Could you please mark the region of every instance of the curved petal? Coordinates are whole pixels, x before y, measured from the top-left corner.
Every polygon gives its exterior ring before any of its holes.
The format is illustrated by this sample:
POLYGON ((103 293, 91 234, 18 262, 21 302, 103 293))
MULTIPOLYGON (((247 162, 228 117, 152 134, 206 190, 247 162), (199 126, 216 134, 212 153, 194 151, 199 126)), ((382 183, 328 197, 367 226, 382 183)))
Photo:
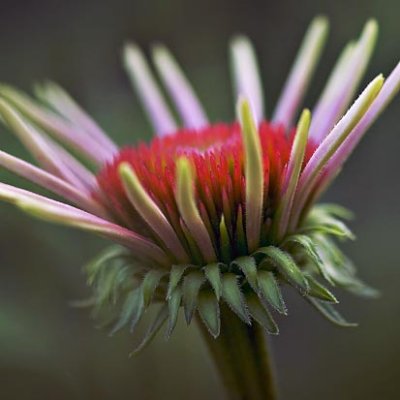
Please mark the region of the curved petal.
POLYGON ((62 87, 53 82, 47 82, 44 84, 35 86, 35 92, 38 98, 46 103, 57 111, 60 115, 64 117, 72 124, 78 128, 84 129, 92 138, 98 142, 111 153, 117 152, 118 148, 102 129, 99 126, 72 98, 62 87))
POLYGON ((153 200, 141 183, 135 172, 131 167, 129 163, 122 163, 119 167, 119 173, 126 195, 133 206, 146 222, 153 231, 171 252, 180 262, 186 263, 190 262, 188 256, 175 231, 164 214, 153 200))
POLYGON ((176 124, 160 91, 157 84, 143 55, 137 45, 129 44, 124 47, 124 65, 132 84, 138 93, 149 118, 155 130, 157 135, 163 136, 172 133, 176 130, 176 124))
POLYGON ((0 113, 4 121, 17 136, 26 148, 43 168, 53 174, 78 187, 84 188, 81 184, 81 179, 69 170, 58 156, 60 152, 55 152, 54 149, 57 145, 51 142, 51 140, 37 130, 27 121, 10 105, 3 99, 0 98, 0 113))
POLYGON ((316 17, 308 29, 294 64, 282 92, 273 115, 272 121, 276 123, 282 123, 285 127, 290 128, 298 108, 305 94, 311 78, 320 57, 327 34, 328 30, 328 21, 323 17, 316 17))
POLYGON ((70 183, 84 191, 88 193, 99 192, 100 190, 97 183, 96 176, 85 166, 67 151, 62 147, 55 142, 51 138, 47 137, 44 139, 47 144, 50 148, 53 155, 58 162, 62 165, 64 169, 67 169, 73 178, 70 183))
POLYGON ((231 42, 231 55, 235 86, 236 88, 236 98, 242 96, 247 98, 253 106, 257 121, 261 121, 264 116, 264 100, 263 89, 257 61, 255 51, 249 39, 243 36, 238 36, 231 42))
POLYGON ((98 216, 101 216, 108 219, 107 214, 103 207, 90 196, 83 193, 78 189, 61 179, 27 162, 0 150, 0 165, 4 168, 40 186, 72 202, 78 206, 98 216))
POLYGON ((147 239, 127 229, 86 212, 76 208, 31 192, 2 183, 0 183, 0 199, 12 203, 24 211, 41 219, 52 222, 74 227, 101 235, 125 246, 133 250, 138 257, 145 258, 149 258, 161 264, 168 262, 168 259, 164 252, 156 245, 147 239))
POLYGON ((175 103, 180 113, 186 127, 196 129, 198 129, 208 124, 206 115, 195 93, 180 67, 170 52, 163 45, 156 45, 153 50, 153 56, 154 62, 164 83, 175 103))
POLYGON ((316 141, 321 142, 338 120, 353 98, 360 81, 363 76, 373 51, 377 36, 378 28, 376 21, 372 20, 366 24, 358 42, 354 44, 350 43, 343 51, 342 54, 333 70, 324 90, 313 112, 313 120, 310 129, 310 137, 316 141))
POLYGON ((382 87, 384 80, 383 75, 378 75, 375 79, 371 81, 354 103, 338 123, 326 137, 308 161, 300 177, 294 203, 295 205, 291 218, 290 231, 296 226, 303 208, 321 172, 338 149, 343 143, 371 106, 379 93, 382 87))
MULTIPOLYGON (((375 121, 393 98, 400 90, 400 64, 399 62, 386 80, 380 92, 373 103, 360 121, 354 128, 347 138, 335 153, 331 160, 328 163, 324 174, 318 184, 320 186, 325 190, 336 176, 338 172, 346 161, 363 136, 369 128, 375 121)), ((321 194, 322 190, 318 193, 321 194)))
POLYGON ((100 165, 111 159, 113 155, 99 143, 92 138, 81 129, 71 125, 68 121, 47 110, 34 102, 26 95, 7 85, 0 85, 0 95, 10 103, 24 115, 39 127, 44 130, 50 135, 54 136, 56 139, 79 152, 83 156, 100 165))

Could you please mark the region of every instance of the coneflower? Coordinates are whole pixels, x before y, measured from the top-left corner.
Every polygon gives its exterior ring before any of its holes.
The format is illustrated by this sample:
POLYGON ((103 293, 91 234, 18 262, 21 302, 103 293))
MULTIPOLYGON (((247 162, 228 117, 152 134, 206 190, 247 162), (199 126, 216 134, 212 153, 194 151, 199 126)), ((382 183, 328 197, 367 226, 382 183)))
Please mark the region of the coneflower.
POLYGON ((151 142, 120 149, 63 89, 50 82, 36 88, 39 102, 6 85, 0 85, 0 114, 2 120, 32 154, 39 167, 0 151, 0 165, 66 200, 62 202, 0 182, 0 198, 39 218, 93 232, 109 239, 117 244, 96 257, 85 269, 94 292, 92 303, 97 314, 105 315, 113 333, 128 325, 132 331, 150 306, 160 307, 145 336, 135 351, 142 349, 166 322, 165 337, 170 337, 182 307, 187 324, 197 318, 232 399, 272 399, 275 395, 262 332, 279 333, 272 313, 288 314, 280 288, 290 286, 329 320, 341 326, 352 326, 334 308, 337 299, 327 286, 337 286, 359 295, 374 296, 377 292, 358 279, 353 264, 338 248, 335 239, 354 238, 342 220, 351 214, 336 204, 315 204, 336 176, 361 138, 400 88, 400 63, 385 80, 381 74, 371 81, 353 103, 354 96, 372 53, 377 34, 377 22, 369 20, 358 40, 350 42, 343 50, 313 111, 299 109, 322 49, 328 30, 328 22, 320 16, 311 23, 273 114, 266 120, 262 89, 253 47, 246 37, 236 37, 230 45, 236 96, 236 121, 228 123, 211 123, 177 62, 164 46, 155 47, 152 55, 155 67, 182 121, 178 123, 170 112, 144 56, 136 45, 128 44, 124 52, 125 67, 157 135, 151 142))

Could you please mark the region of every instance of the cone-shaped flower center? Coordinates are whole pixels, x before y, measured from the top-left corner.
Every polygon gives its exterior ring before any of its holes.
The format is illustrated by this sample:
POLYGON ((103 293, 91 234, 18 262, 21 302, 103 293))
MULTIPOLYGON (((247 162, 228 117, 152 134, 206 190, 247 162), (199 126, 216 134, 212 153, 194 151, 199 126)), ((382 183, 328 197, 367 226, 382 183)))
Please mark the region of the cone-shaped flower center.
MULTIPOLYGON (((120 177, 119 166, 128 162, 144 189, 167 219, 188 254, 196 253, 181 214, 176 198, 176 161, 183 156, 190 161, 195 179, 195 197, 198 210, 211 241, 218 259, 225 262, 248 252, 246 237, 245 217, 246 209, 246 186, 243 143, 240 124, 215 124, 200 130, 182 130, 173 135, 156 138, 150 143, 122 149, 115 159, 101 170, 97 178, 99 185, 106 195, 110 210, 121 223, 139 232, 160 242, 157 232, 149 226, 129 200, 120 177)), ((262 151, 264 175, 264 191, 262 215, 263 233, 262 242, 268 240, 268 228, 271 224, 280 194, 286 166, 289 160, 295 129, 288 135, 282 126, 261 122, 258 129, 262 151)), ((305 162, 309 159, 315 149, 314 143, 310 142, 306 149, 305 162)))

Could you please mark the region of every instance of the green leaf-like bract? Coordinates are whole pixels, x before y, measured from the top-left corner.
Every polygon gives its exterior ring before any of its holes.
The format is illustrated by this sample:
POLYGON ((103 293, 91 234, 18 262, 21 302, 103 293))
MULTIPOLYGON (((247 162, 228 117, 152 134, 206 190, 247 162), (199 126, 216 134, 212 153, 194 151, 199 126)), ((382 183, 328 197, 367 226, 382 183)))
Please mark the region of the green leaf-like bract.
MULTIPOLYGON (((96 315, 105 314, 107 324, 113 322, 111 335, 127 325, 133 330, 142 319, 143 314, 152 304, 160 303, 161 307, 139 346, 133 353, 141 350, 149 343, 164 323, 168 321, 164 337, 169 338, 175 328, 181 307, 183 307, 186 321, 190 324, 194 316, 198 316, 214 339, 220 335, 220 301, 224 301, 245 324, 258 323, 270 334, 277 334, 279 330, 270 310, 287 316, 287 311, 281 289, 286 285, 292 286, 328 320, 342 327, 356 326, 346 321, 337 311, 333 305, 338 302, 328 286, 336 286, 363 297, 376 297, 378 292, 361 281, 356 275, 356 269, 349 259, 341 252, 334 239, 352 238, 352 234, 338 218, 350 218, 349 212, 335 205, 321 205, 314 207, 295 232, 285 237, 278 243, 268 243, 268 236, 261 232, 261 247, 246 256, 247 246, 239 243, 240 256, 234 257, 225 250, 223 259, 199 266, 199 253, 195 255, 190 264, 172 265, 170 269, 155 269, 150 265, 144 265, 126 249, 116 245, 107 249, 86 266, 88 282, 93 288, 93 296, 86 304, 92 304, 96 315)), ((245 240, 245 232, 240 228, 237 233, 237 240, 245 240)), ((238 228, 244 223, 238 219, 238 228)))
POLYGON ((206 290, 202 290, 199 295, 198 306, 199 314, 202 320, 206 326, 211 335, 215 338, 219 336, 220 330, 220 318, 219 303, 215 296, 213 292, 206 290))
POLYGON ((268 333, 273 334, 279 334, 279 329, 273 318, 265 305, 261 302, 259 300, 255 293, 249 293, 246 297, 247 302, 249 310, 251 317, 261 325, 268 333))
POLYGON ((237 265, 243 273, 251 287, 256 292, 258 291, 257 282, 257 267, 255 259, 253 257, 245 256, 244 257, 240 257, 235 260, 232 264, 233 265, 237 265))
POLYGON ((190 323, 197 306, 198 298, 198 294, 201 287, 205 280, 204 274, 200 271, 194 271, 186 275, 183 282, 183 300, 185 315, 186 320, 188 324, 190 323))
POLYGON ((210 264, 208 264, 204 269, 205 275, 207 279, 211 285, 214 290, 216 296, 218 300, 219 300, 222 294, 222 286, 221 275, 219 265, 220 264, 214 263, 210 264))
POLYGON ((258 281, 259 292, 262 298, 268 302, 272 307, 282 314, 286 314, 287 312, 286 308, 279 285, 276 280, 273 272, 269 271, 259 270, 257 279, 258 281))
POLYGON ((242 293, 238 284, 237 276, 232 273, 225 273, 222 277, 222 283, 223 287, 222 296, 231 309, 247 324, 251 323, 244 297, 242 293))
POLYGON ((166 338, 169 339, 176 325, 182 297, 182 292, 181 288, 176 288, 173 292, 169 298, 168 303, 169 310, 168 325, 166 333, 166 338))
POLYGON ((286 280, 303 293, 307 293, 309 289, 308 283, 302 272, 293 259, 290 255, 277 247, 273 246, 269 246, 267 247, 263 247, 256 251, 257 254, 261 253, 271 259, 279 272, 286 280))

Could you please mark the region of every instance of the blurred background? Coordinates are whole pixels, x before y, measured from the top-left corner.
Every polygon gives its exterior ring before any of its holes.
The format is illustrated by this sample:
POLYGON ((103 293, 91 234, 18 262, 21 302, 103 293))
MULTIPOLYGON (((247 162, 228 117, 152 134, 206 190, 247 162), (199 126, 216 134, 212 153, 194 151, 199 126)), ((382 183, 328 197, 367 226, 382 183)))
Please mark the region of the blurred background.
MULTIPOLYGON (((163 41, 172 49, 190 77, 212 120, 230 120, 233 116, 234 103, 228 73, 227 44, 232 35, 239 32, 249 35, 258 50, 268 108, 271 112, 308 22, 317 14, 324 12, 331 20, 330 38, 306 101, 306 106, 312 106, 341 48, 346 41, 356 37, 369 17, 377 17, 381 28, 378 46, 362 85, 380 72, 387 74, 400 59, 400 4, 399 0, 275 1, 206 0, 97 0, 75 1, 40 0, 32 1, 0 0, 0 79, 29 91, 34 82, 50 79, 60 83, 77 98, 120 145, 150 138, 152 132, 121 68, 121 47, 126 40, 134 40, 146 49, 156 41, 163 41)), ((195 327, 187 328, 182 321, 168 344, 161 338, 135 359, 127 358, 136 340, 124 332, 110 338, 107 332, 97 329, 87 310, 71 308, 69 301, 87 297, 89 293, 81 267, 107 243, 89 235, 29 219, 10 206, 1 204, 0 211, 0 394, 1 400, 66 399, 104 400, 109 399, 219 399, 222 392, 213 366, 195 327)), ((357 329, 344 330, 331 326, 298 298, 288 293, 289 318, 280 319, 281 336, 271 338, 282 400, 337 399, 399 399, 400 349, 400 279, 398 233, 400 229, 399 197, 400 96, 369 132, 326 197, 356 211, 357 219, 350 225, 359 238, 345 248, 358 266, 362 277, 383 292, 378 301, 365 301, 340 293, 342 313, 361 324, 357 329)), ((13 136, 1 127, 1 148, 19 156, 28 157, 13 136)), ((1 170, 0 181, 30 186, 1 170)))

